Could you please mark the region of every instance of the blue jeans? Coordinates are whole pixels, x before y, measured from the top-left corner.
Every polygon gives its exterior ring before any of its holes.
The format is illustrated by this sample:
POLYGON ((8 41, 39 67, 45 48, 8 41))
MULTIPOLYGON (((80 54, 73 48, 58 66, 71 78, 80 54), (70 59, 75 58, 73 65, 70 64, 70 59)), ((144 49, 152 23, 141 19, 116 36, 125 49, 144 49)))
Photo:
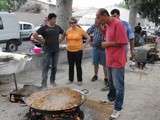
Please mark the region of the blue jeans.
POLYGON ((122 109, 124 98, 124 80, 125 68, 108 68, 108 76, 109 88, 108 99, 111 101, 115 101, 114 105, 114 109, 118 111, 120 111, 122 109))
POLYGON ((57 66, 58 62, 59 52, 46 52, 43 54, 42 67, 42 87, 46 87, 47 86, 48 72, 51 66, 50 84, 54 84, 57 70, 57 66))

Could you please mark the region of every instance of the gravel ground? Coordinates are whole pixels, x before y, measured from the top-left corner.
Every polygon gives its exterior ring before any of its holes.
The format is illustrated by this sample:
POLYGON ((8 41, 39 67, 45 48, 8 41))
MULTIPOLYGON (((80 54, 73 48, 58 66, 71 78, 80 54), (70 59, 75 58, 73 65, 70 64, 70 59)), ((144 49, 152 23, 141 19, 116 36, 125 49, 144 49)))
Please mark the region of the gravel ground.
MULTIPOLYGON (((159 73, 160 67, 160 63, 156 63, 156 64, 146 66, 145 70, 141 71, 136 69, 134 71, 130 69, 127 65, 126 70, 126 76, 125 80, 126 84, 126 88, 124 108, 120 117, 118 120, 160 120, 160 103, 159 105, 160 99, 160 71, 159 73)), ((1 77, 0 80, 1 81, 0 88, 0 120, 22 120, 23 117, 27 110, 28 110, 26 106, 23 105, 10 103, 8 100, 8 95, 10 91, 14 89, 14 86, 12 81, 7 77, 1 77)), ((104 85, 102 68, 100 69, 99 74, 99 80, 95 82, 91 82, 90 80, 93 74, 93 68, 91 62, 90 53, 91 52, 87 50, 85 53, 83 63, 83 78, 84 82, 82 86, 80 87, 76 85, 76 76, 75 78, 75 82, 71 85, 68 86, 70 87, 80 89, 87 88, 90 92, 88 95, 89 98, 96 100, 106 100, 106 98, 107 92, 101 92, 100 90, 104 85)), ((36 57, 34 57, 32 62, 27 65, 25 69, 22 73, 17 74, 17 77, 18 85, 21 86, 24 84, 31 84, 40 85, 41 79, 41 68, 40 59, 36 57)), ((56 83, 57 81, 58 86, 66 86, 66 83, 68 79, 68 66, 66 60, 66 52, 61 50, 60 54, 57 77, 56 83)), ((28 42, 25 42, 19 49, 18 53, 24 53, 22 52, 28 53, 30 48, 33 46, 28 42)))

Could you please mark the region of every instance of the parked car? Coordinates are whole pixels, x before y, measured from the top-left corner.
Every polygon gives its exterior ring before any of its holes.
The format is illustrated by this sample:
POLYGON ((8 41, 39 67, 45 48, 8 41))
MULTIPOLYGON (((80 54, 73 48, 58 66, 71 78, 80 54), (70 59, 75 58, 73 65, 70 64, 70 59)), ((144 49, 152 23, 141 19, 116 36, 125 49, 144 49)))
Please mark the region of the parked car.
POLYGON ((18 21, 16 18, 15 14, 13 13, 4 12, 0 12, 0 44, 6 44, 6 50, 12 52, 17 50, 19 45, 21 45, 20 33, 20 29, 18 21))
POLYGON ((20 29, 20 36, 22 40, 30 40, 30 37, 31 35, 34 30, 34 25, 31 23, 27 22, 19 21, 20 29))

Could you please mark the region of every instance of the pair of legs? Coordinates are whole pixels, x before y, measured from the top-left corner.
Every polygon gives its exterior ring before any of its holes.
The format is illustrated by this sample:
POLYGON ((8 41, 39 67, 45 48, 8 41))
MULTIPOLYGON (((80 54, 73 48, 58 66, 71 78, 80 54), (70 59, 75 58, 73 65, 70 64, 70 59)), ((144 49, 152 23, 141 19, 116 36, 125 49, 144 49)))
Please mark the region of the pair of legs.
POLYGON ((55 84, 55 80, 57 69, 58 60, 59 52, 46 52, 43 54, 42 67, 42 87, 47 87, 48 72, 50 68, 50 64, 51 66, 51 71, 50 80, 50 84, 53 85, 55 84))
POLYGON ((105 82, 104 80, 106 87, 108 84, 107 72, 106 65, 106 61, 105 50, 100 48, 95 48, 97 47, 93 48, 92 53, 93 58, 94 72, 95 75, 93 76, 92 81, 94 81, 98 79, 98 75, 99 65, 102 65, 103 67, 104 74, 104 78, 105 82))
POLYGON ((78 82, 82 82, 82 66, 81 68, 82 60, 83 52, 81 49, 80 51, 74 52, 72 52, 68 51, 67 54, 69 66, 69 81, 72 82, 74 81, 74 66, 76 63, 77 77, 78 82))
MULTIPOLYGON (((98 76, 99 66, 98 64, 94 64, 94 72, 95 76, 98 76)), ((104 64, 103 66, 104 78, 107 79, 107 73, 106 66, 104 64)))
MULTIPOLYGON (((94 64, 94 75, 92 79, 92 81, 94 81, 98 79, 98 78, 99 65, 98 64, 94 64)), ((109 83, 108 82, 107 74, 107 70, 105 65, 103 65, 103 69, 104 75, 105 84, 109 83)))
POLYGON ((114 101, 114 109, 117 111, 121 111, 123 105, 124 97, 124 80, 125 68, 108 68, 108 74, 109 86, 109 90, 108 97, 109 101, 114 101))

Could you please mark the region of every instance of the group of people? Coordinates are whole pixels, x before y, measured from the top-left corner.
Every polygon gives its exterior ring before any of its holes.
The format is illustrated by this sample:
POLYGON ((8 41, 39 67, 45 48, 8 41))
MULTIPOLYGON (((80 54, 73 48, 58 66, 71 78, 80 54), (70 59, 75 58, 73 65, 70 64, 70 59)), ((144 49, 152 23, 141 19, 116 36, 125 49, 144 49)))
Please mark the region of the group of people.
POLYGON ((120 11, 117 9, 112 10, 110 15, 106 9, 102 8, 97 11, 95 20, 95 24, 90 27, 86 32, 77 24, 77 20, 74 17, 70 18, 69 23, 70 27, 68 28, 66 32, 59 26, 56 23, 56 14, 52 13, 49 14, 47 20, 46 24, 41 27, 32 35, 33 41, 37 41, 41 43, 43 47, 44 54, 43 55, 43 60, 42 67, 43 65, 42 74, 42 87, 47 87, 48 72, 51 64, 51 69, 50 84, 53 86, 57 85, 55 83, 57 67, 59 52, 59 43, 64 40, 66 40, 67 48, 67 55, 69 67, 69 75, 68 82, 69 84, 73 83, 74 79, 74 65, 76 64, 77 75, 78 85, 82 85, 83 78, 82 77, 82 66, 81 68, 82 62, 83 50, 84 44, 83 39, 86 39, 87 42, 85 44, 89 43, 93 47, 92 52, 93 61, 94 69, 94 74, 91 81, 95 81, 98 80, 98 71, 99 65, 103 65, 105 88, 102 90, 109 90, 108 95, 108 101, 114 103, 114 109, 111 118, 118 118, 122 109, 124 98, 124 83, 125 65, 127 61, 128 42, 130 43, 131 57, 135 56, 134 55, 134 34, 130 26, 127 22, 120 20, 119 15, 120 17, 120 11))

